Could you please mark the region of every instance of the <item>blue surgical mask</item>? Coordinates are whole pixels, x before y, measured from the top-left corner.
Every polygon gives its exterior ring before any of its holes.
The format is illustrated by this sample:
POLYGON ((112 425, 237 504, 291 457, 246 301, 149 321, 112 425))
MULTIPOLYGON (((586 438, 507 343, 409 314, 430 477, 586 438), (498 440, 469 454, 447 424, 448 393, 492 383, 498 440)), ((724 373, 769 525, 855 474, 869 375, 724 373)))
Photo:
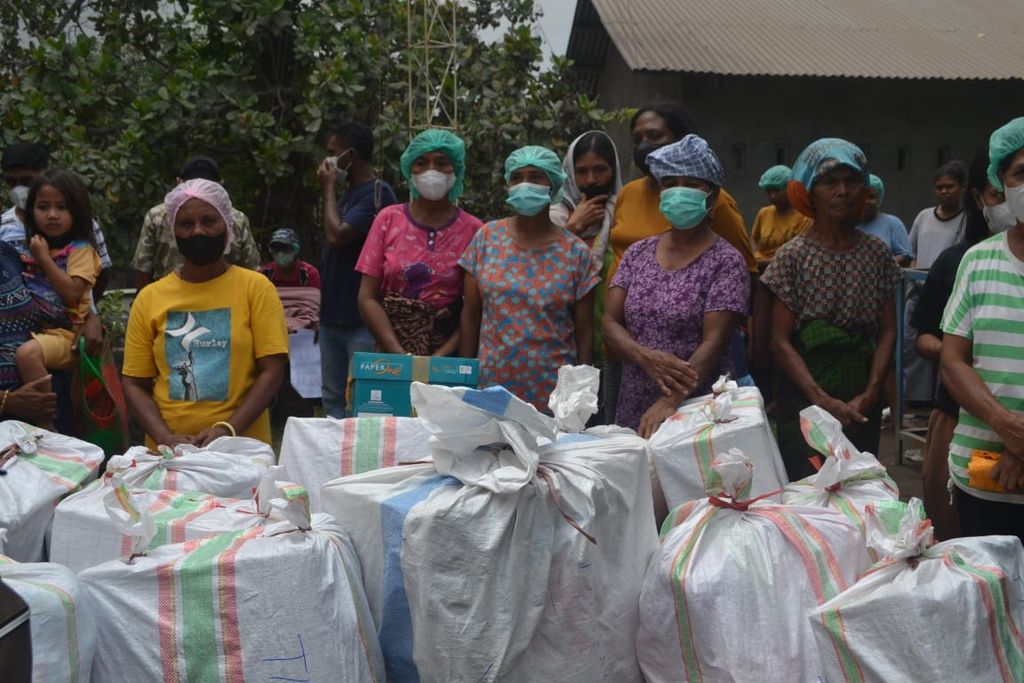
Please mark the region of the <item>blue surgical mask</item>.
POLYGON ((506 201, 518 215, 535 216, 551 204, 551 188, 547 186, 524 182, 516 185, 509 189, 506 201))
POLYGON ((707 215, 709 210, 707 200, 710 194, 694 188, 680 187, 674 187, 663 190, 660 194, 660 211, 676 230, 685 230, 693 228, 700 224, 707 215))

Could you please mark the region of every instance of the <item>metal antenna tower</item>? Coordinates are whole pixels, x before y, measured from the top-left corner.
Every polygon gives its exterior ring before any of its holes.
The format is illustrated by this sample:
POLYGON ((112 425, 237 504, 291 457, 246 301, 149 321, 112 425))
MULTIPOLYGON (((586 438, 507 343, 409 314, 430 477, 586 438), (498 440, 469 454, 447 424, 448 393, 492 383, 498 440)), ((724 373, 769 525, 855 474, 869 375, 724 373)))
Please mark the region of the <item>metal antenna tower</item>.
POLYGON ((408 0, 407 9, 408 102, 408 124, 411 132, 431 127, 457 129, 459 124, 458 99, 458 0, 408 0))

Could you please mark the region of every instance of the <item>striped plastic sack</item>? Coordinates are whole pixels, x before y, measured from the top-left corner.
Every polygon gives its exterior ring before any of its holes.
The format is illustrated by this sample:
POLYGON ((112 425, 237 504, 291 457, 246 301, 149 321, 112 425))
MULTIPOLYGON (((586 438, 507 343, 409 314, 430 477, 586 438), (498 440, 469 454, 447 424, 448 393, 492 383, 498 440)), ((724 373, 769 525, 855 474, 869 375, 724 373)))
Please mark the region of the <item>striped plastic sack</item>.
POLYGON ((223 497, 247 499, 252 496, 262 477, 275 463, 274 453, 269 445, 261 441, 245 437, 219 437, 203 448, 190 445, 180 445, 172 449, 162 446, 156 454, 143 447, 132 447, 124 454, 109 459, 106 470, 109 475, 118 475, 128 487, 155 490, 195 491, 223 497))
POLYGON ((113 647, 130 639, 130 645, 95 660, 92 673, 94 683, 134 681, 191 681, 235 683, 242 681, 384 681, 383 664, 361 584, 361 569, 346 535, 329 515, 310 514, 306 492, 295 484, 277 482, 280 498, 270 500, 272 511, 268 523, 204 539, 161 546, 131 560, 115 560, 84 570, 80 575, 96 619, 99 639, 113 647))
POLYGON ((769 426, 762 397, 757 387, 739 387, 721 378, 715 386, 716 393, 685 402, 673 416, 666 420, 649 441, 650 453, 669 509, 688 501, 704 498, 709 480, 713 477, 712 461, 715 455, 736 447, 755 464, 751 492, 755 496, 780 489, 788 480, 777 444, 769 426))
POLYGON ((830 507, 840 511, 856 524, 863 534, 865 527, 863 511, 866 504, 899 500, 898 487, 887 473, 885 468, 872 454, 858 451, 842 432, 841 424, 828 412, 816 406, 809 406, 800 412, 800 425, 807 443, 825 457, 825 462, 816 474, 786 485, 782 498, 783 504, 830 507))
POLYGON ((970 681, 974 683, 1007 683, 1024 681, 1024 548, 1015 536, 992 536, 961 538, 932 545, 931 523, 923 518, 923 505, 914 498, 909 503, 886 502, 868 506, 865 516, 869 543, 882 559, 849 588, 808 615, 820 651, 831 655, 822 658, 831 665, 826 669, 828 683, 849 682, 934 681, 970 681))
POLYGON ((65 567, 52 563, 18 563, 0 555, 0 577, 29 605, 32 648, 33 683, 88 683, 96 644, 96 630, 91 610, 83 602, 83 590, 73 573, 65 567))
POLYGON ((661 550, 652 561, 641 591, 637 654, 648 683, 676 681, 787 683, 816 681, 824 668, 815 647, 806 612, 839 594, 870 564, 864 545, 854 526, 841 513, 825 508, 779 505, 764 499, 748 499, 752 464, 736 451, 716 456, 709 496, 677 507, 665 522, 661 550))
MULTIPOLYGON (((106 477, 101 481, 95 482, 84 490, 68 497, 56 507, 51 535, 50 559, 77 571, 111 560, 130 556, 133 536, 122 532, 107 511, 121 486, 129 492, 137 505, 148 512, 147 517, 154 522, 154 536, 143 549, 152 549, 161 545, 205 538, 214 535, 245 529, 264 522, 256 500, 230 499, 192 491, 152 491, 145 489, 129 489, 117 478, 106 477)), ((280 467, 271 467, 263 477, 261 487, 283 478, 280 467)))
POLYGON ((435 463, 394 467, 343 478, 327 484, 322 491, 323 508, 347 524, 362 564, 367 594, 376 622, 390 681, 498 681, 641 682, 634 646, 639 589, 648 561, 657 547, 644 441, 628 430, 600 428, 581 434, 556 434, 555 423, 501 389, 474 390, 413 385, 417 412, 429 424, 435 463), (473 449, 470 434, 477 434, 477 447, 473 449), (440 472, 439 461, 446 461, 446 473, 440 472))
POLYGON ((36 562, 45 558, 45 534, 54 514, 54 507, 61 498, 95 478, 104 457, 103 451, 92 444, 54 432, 45 431, 19 421, 9 420, 0 423, 0 451, 8 450, 13 457, 0 464, 0 469, 7 473, 0 477, 0 529, 7 531, 4 547, 7 555, 18 562, 36 562))
POLYGON ((429 460, 431 456, 427 443, 428 435, 420 418, 402 417, 371 417, 338 419, 328 418, 300 418, 292 417, 287 420, 280 451, 280 464, 286 469, 286 478, 303 486, 309 491, 312 511, 320 511, 320 490, 323 485, 337 478, 410 462, 429 460))

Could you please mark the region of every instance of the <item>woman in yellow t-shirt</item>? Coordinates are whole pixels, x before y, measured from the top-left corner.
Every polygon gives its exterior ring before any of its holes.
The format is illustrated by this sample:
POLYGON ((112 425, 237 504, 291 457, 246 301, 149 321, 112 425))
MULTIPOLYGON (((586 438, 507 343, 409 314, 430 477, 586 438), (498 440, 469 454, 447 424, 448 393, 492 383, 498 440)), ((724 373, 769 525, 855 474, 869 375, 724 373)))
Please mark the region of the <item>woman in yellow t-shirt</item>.
POLYGON ((783 165, 777 165, 768 169, 759 179, 759 187, 766 193, 770 203, 758 212, 752 228, 751 239, 759 269, 763 271, 774 255, 777 249, 790 240, 808 230, 814 222, 796 210, 789 203, 786 187, 792 173, 790 167, 783 165))
POLYGON ((197 178, 178 185, 165 197, 169 224, 185 263, 176 271, 146 287, 135 300, 129 318, 125 344, 124 389, 133 417, 146 430, 148 446, 189 443, 204 446, 219 436, 243 435, 271 443, 268 407, 283 379, 288 350, 288 338, 282 306, 272 283, 261 273, 227 264, 224 257, 231 243, 233 220, 230 199, 223 187, 212 181, 197 178))
MULTIPOLYGON (((759 181, 759 187, 766 193, 770 203, 758 212, 752 228, 751 239, 759 271, 763 272, 781 246, 807 231, 813 223, 812 219, 802 214, 790 205, 786 188, 793 171, 786 165, 776 165, 764 172, 759 181)), ((753 309, 751 329, 751 370, 758 384, 769 401, 773 396, 771 345, 771 317, 772 299, 770 291, 758 280, 753 288, 753 309)))

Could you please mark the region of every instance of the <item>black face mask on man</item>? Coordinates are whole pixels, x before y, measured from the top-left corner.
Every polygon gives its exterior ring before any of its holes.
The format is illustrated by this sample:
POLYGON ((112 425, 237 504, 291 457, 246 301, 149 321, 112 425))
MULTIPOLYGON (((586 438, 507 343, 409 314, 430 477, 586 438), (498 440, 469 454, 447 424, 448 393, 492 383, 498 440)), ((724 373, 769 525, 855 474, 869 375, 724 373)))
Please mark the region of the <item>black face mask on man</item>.
POLYGON ((649 154, 662 147, 668 143, 654 143, 645 140, 638 144, 634 150, 633 155, 634 162, 639 170, 645 175, 650 175, 650 170, 645 160, 649 154))
POLYGON ((186 238, 175 237, 176 244, 183 257, 189 262, 195 265, 202 266, 210 265, 217 261, 223 254, 226 246, 227 234, 226 230, 216 235, 196 234, 186 238))

